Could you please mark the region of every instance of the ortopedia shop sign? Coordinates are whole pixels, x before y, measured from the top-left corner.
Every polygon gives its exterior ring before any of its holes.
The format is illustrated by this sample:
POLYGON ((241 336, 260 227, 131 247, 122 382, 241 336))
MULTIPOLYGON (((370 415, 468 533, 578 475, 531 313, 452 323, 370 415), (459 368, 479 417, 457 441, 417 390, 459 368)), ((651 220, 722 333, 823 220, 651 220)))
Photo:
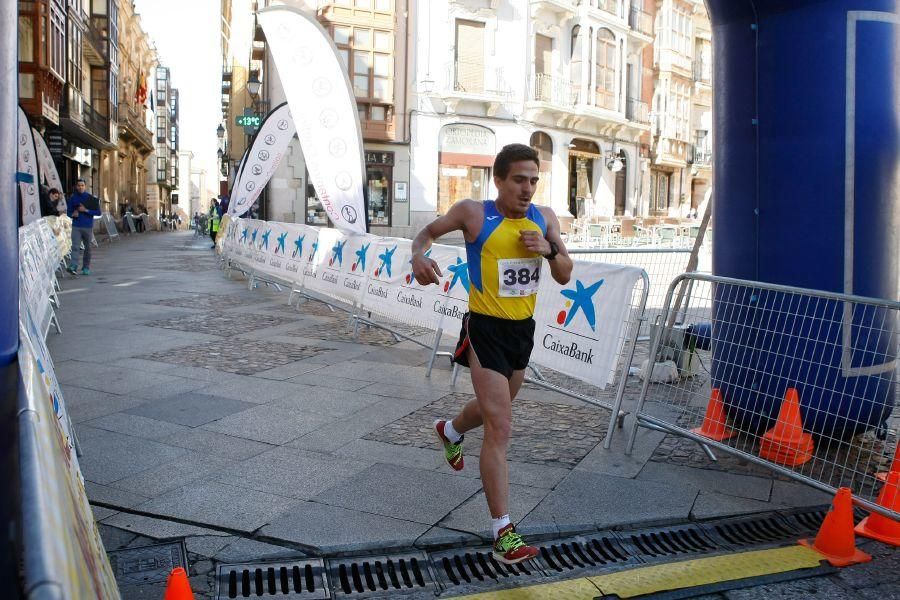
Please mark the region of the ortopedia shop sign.
POLYGON ((451 153, 485 155, 494 155, 496 151, 495 134, 489 129, 477 125, 467 124, 455 124, 442 127, 440 135, 440 151, 446 153, 451 153))

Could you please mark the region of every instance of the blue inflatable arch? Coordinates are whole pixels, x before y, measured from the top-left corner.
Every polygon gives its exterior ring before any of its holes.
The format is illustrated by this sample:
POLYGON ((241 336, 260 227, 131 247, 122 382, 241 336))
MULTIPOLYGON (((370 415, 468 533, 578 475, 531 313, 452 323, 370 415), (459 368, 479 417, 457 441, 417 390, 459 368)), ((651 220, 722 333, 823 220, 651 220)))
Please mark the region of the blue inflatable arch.
MULTIPOLYGON (((897 89, 900 18, 895 0, 706 0, 713 30, 715 147, 713 213, 714 228, 713 269, 715 275, 896 300, 900 254, 900 97, 897 89)), ((714 332, 713 386, 721 386, 731 417, 763 427, 772 423, 758 414, 775 416, 785 389, 799 386, 805 426, 816 433, 851 435, 866 427, 882 424, 892 410, 894 394, 889 376, 856 376, 840 370, 841 353, 851 352, 850 362, 865 371, 867 356, 896 357, 897 319, 880 315, 890 329, 878 339, 859 341, 837 353, 831 343, 840 344, 840 323, 826 336, 835 338, 814 348, 796 349, 810 365, 807 372, 790 371, 767 348, 791 348, 791 340, 747 338, 728 325, 714 332), (727 340, 753 340, 739 349, 727 340)), ((747 295, 743 317, 748 328, 753 325, 759 299, 747 295)), ((784 323, 781 330, 803 332, 804 323, 784 323)))

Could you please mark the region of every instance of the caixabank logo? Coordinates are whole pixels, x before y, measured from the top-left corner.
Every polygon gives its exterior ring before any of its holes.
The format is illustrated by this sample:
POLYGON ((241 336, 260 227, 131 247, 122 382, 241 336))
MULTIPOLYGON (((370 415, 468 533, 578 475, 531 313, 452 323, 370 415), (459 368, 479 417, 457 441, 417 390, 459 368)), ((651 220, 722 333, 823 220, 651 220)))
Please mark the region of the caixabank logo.
POLYGON ((468 294, 470 289, 470 283, 467 262, 465 262, 458 256, 455 263, 446 266, 446 270, 453 275, 449 280, 444 282, 443 291, 448 294, 459 284, 468 294))
MULTIPOLYGON (((412 267, 412 257, 408 262, 409 268, 408 272, 405 277, 404 280, 407 285, 412 285, 415 280, 415 276, 412 267)), ((430 258, 433 249, 429 248, 424 254, 425 258, 430 258)))
POLYGON ((382 253, 378 255, 378 258, 381 262, 378 267, 374 271, 374 277, 378 278, 386 274, 388 278, 392 276, 392 264, 393 258, 398 246, 394 245, 392 248, 386 249, 382 253))
POLYGON ((314 261, 318 251, 319 245, 318 240, 317 240, 311 245, 311 249, 310 253, 308 257, 308 262, 312 262, 314 261))
POLYGON ((293 241, 294 247, 292 254, 292 258, 298 259, 302 258, 303 252, 303 243, 307 234, 303 234, 302 236, 298 235, 298 237, 293 241))
POLYGON ((342 266, 343 256, 343 251, 346 244, 346 240, 342 241, 337 241, 331 250, 332 255, 329 261, 329 266, 335 266, 336 262, 338 267, 342 266))
POLYGON ((241 233, 241 243, 246 245, 248 243, 248 239, 250 232, 249 228, 244 228, 241 233))
POLYGON ((282 232, 277 238, 276 242, 275 255, 284 255, 286 250, 285 249, 285 244, 287 236, 287 232, 282 232))
POLYGON ((361 246, 355 253, 357 258, 351 266, 351 271, 355 273, 358 269, 362 273, 366 272, 367 254, 372 242, 361 246))
POLYGON ((557 323, 563 327, 569 326, 578 314, 582 314, 592 331, 596 331, 596 319, 593 298, 604 282, 604 278, 586 287, 581 280, 575 279, 576 289, 565 289, 560 292, 563 297, 567 299, 565 303, 565 308, 557 314, 557 323))
POLYGON ((268 250, 269 246, 269 241, 272 231, 271 229, 267 229, 263 235, 261 236, 261 240, 260 249, 264 250, 268 250))
POLYGON ((586 350, 584 339, 594 342, 598 341, 589 335, 584 335, 585 331, 581 323, 586 323, 592 332, 596 333, 596 317, 594 303, 594 296, 604 283, 603 278, 589 285, 585 285, 581 280, 575 279, 575 289, 570 288, 561 290, 560 294, 566 299, 563 309, 557 314, 556 321, 560 328, 548 324, 549 329, 561 332, 557 334, 549 331, 542 338, 542 346, 546 349, 587 365, 594 365, 594 348, 589 345, 586 350), (580 333, 569 329, 570 325, 575 329, 581 329, 580 333))
POLYGON ((251 237, 251 241, 250 245, 253 247, 256 247, 256 241, 258 236, 259 228, 257 228, 252 231, 251 237))

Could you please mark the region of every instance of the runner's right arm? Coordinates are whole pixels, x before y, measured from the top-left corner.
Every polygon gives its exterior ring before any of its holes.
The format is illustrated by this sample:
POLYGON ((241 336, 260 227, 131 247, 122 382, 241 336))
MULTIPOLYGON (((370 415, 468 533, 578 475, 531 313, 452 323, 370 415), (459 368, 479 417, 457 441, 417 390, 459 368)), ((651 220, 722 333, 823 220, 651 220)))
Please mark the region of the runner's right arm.
POLYGON ((433 283, 439 285, 442 274, 437 262, 425 256, 425 253, 436 239, 452 231, 461 230, 464 234, 468 233, 467 225, 471 220, 475 208, 481 205, 471 200, 463 200, 452 205, 447 214, 439 217, 430 223, 417 234, 412 243, 412 267, 417 282, 422 285, 433 283))

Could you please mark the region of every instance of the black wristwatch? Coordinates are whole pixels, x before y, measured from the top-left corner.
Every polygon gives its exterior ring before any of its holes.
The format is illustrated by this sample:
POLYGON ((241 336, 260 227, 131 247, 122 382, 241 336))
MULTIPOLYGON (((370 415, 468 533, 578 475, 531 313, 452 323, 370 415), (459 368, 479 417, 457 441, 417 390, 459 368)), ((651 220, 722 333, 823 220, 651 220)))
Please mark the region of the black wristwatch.
POLYGON ((558 246, 552 241, 548 240, 551 250, 549 254, 544 256, 545 260, 551 261, 555 259, 559 252, 558 246))

